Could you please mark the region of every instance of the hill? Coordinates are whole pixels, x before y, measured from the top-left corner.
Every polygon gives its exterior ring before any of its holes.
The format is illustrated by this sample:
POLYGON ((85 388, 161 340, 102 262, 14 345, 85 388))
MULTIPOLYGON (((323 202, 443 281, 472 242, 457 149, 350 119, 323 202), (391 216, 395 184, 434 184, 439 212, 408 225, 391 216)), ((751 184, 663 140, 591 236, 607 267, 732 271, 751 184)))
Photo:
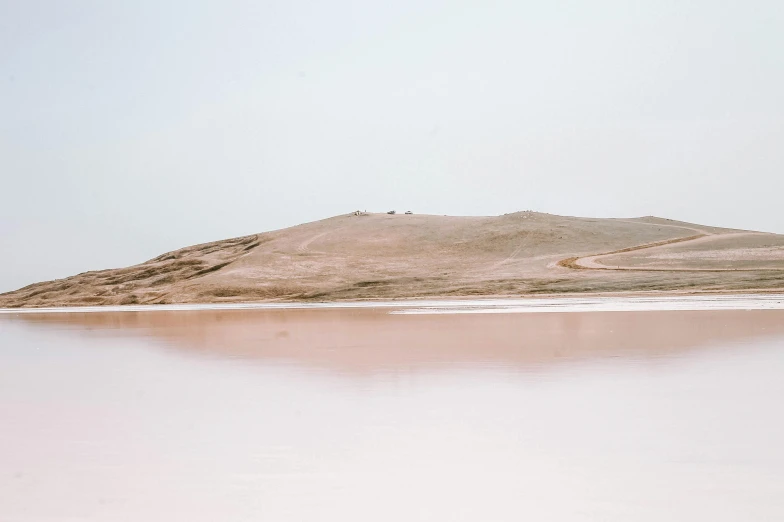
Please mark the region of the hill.
POLYGON ((531 212, 521 212, 494 217, 456 217, 425 215, 348 214, 280 230, 183 248, 131 267, 89 272, 58 280, 38 283, 0 295, 0 307, 21 307, 258 301, 263 300, 339 300, 381 298, 485 296, 611 292, 668 291, 728 291, 784 289, 784 235, 716 228, 658 218, 608 219, 568 217, 531 212))

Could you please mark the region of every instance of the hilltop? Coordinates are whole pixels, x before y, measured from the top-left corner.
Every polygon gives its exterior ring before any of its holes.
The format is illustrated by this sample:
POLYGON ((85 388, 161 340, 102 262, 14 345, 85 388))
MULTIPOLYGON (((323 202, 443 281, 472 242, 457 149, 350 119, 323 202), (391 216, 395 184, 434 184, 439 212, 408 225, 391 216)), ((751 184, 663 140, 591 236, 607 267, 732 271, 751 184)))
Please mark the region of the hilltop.
POLYGON ((352 213, 284 229, 183 248, 131 267, 89 272, 58 280, 38 283, 0 295, 0 307, 22 307, 221 302, 273 300, 337 300, 387 298, 531 295, 577 293, 662 291, 728 291, 784 289, 784 235, 717 228, 651 217, 625 219, 568 217, 532 212, 520 212, 495 217, 464 217, 352 213))

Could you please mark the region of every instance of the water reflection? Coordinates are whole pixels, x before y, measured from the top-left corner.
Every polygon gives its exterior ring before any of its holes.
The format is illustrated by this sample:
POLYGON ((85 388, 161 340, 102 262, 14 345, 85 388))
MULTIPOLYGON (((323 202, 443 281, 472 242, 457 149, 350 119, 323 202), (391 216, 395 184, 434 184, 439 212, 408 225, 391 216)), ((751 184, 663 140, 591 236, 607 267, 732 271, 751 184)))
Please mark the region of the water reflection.
POLYGON ((605 357, 658 357, 752 338, 784 334, 784 311, 685 311, 411 316, 389 314, 383 310, 288 310, 218 311, 41 314, 19 315, 13 319, 53 328, 68 329, 79 334, 149 337, 182 351, 214 356, 295 363, 307 367, 318 367, 345 373, 370 373, 403 369, 483 363, 507 367, 520 368, 605 357))
POLYGON ((334 311, 216 312, 28 315, 0 317, 0 518, 3 522, 106 521, 330 521, 353 522, 484 521, 619 522, 784 520, 784 418, 779 414, 784 385, 784 311, 531 314, 527 315, 391 316, 379 311, 334 311))

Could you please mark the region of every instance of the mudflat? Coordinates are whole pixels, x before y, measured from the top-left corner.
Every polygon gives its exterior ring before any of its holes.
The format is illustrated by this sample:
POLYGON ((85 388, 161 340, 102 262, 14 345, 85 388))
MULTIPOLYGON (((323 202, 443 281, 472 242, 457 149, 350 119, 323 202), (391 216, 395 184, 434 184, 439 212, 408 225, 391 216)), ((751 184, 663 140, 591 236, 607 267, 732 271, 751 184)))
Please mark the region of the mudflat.
POLYGON ((625 219, 574 218, 533 212, 520 212, 495 217, 462 217, 352 213, 294 227, 180 249, 131 267, 83 273, 66 279, 38 283, 0 295, 0 307, 31 307, 184 303, 221 303, 267 301, 325 301, 441 297, 571 295, 646 292, 666 293, 775 291, 784 289, 784 235, 717 228, 652 217, 625 219))
POLYGON ((394 521, 459 520, 646 521, 708 519, 719 522, 784 519, 784 429, 779 402, 784 393, 784 310, 407 314, 383 308, 298 310, 206 310, 184 311, 2 314, 0 322, 0 520, 12 522, 67 520, 297 520, 394 521))

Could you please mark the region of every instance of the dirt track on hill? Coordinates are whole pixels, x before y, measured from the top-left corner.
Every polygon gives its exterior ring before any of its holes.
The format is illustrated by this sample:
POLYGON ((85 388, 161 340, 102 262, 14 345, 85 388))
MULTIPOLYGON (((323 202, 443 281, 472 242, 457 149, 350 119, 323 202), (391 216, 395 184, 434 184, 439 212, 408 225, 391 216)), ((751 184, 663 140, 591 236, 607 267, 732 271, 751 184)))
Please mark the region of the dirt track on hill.
MULTIPOLYGON (((765 267, 751 268, 690 268, 671 266, 673 267, 653 267, 641 268, 629 266, 602 264, 601 260, 614 255, 646 250, 661 249, 676 244, 705 242, 752 236, 767 235, 759 232, 741 232, 724 234, 703 233, 688 237, 672 239, 654 243, 640 245, 610 252, 575 258, 569 258, 559 261, 559 266, 576 269, 637 271, 686 272, 739 272, 784 271, 784 268, 769 268, 765 267)), ((689 229, 696 231, 700 229, 689 229)))

